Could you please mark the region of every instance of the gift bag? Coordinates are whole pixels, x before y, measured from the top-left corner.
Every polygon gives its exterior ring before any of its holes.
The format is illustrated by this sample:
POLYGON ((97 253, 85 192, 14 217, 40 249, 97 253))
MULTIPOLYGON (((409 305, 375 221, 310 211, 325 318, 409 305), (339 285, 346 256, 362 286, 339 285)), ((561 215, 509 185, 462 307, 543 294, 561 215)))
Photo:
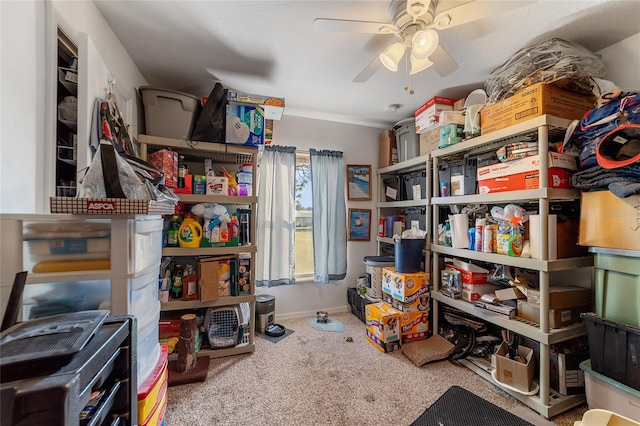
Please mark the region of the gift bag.
POLYGON ((204 107, 201 113, 191 137, 191 140, 224 143, 225 139, 226 106, 227 104, 227 90, 223 87, 221 83, 216 83, 210 94, 204 107))

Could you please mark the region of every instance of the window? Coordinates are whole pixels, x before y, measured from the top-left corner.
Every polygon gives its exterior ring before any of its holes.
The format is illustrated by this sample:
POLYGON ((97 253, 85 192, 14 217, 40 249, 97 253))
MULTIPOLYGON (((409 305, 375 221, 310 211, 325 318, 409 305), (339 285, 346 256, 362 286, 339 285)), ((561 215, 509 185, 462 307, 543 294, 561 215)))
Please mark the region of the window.
POLYGON ((296 215, 295 242, 295 263, 296 279, 300 279, 313 278, 314 270, 313 244, 312 233, 312 208, 311 179, 309 153, 296 151, 296 184, 295 193, 296 215))

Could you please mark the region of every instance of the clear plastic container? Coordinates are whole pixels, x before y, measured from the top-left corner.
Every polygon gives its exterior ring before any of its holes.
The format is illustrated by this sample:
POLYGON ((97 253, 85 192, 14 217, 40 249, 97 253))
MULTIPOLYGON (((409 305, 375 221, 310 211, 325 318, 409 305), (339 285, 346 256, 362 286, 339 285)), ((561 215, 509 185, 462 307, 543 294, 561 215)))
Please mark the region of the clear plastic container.
POLYGON ((129 301, 130 303, 130 313, 138 317, 138 318, 143 317, 146 313, 155 309, 155 306, 158 300, 158 273, 160 266, 158 263, 154 268, 151 268, 149 272, 137 278, 131 279, 131 289, 129 301))
POLYGON ((149 268, 161 259, 162 243, 162 239, 163 221, 160 217, 151 219, 137 219, 134 221, 134 228, 135 236, 131 250, 129 272, 138 272, 149 268))
POLYGON ((145 313, 140 316, 136 315, 137 319, 137 373, 138 383, 143 383, 152 371, 156 364, 160 355, 159 332, 160 308, 160 303, 157 299, 153 304, 153 308, 148 309, 145 313))

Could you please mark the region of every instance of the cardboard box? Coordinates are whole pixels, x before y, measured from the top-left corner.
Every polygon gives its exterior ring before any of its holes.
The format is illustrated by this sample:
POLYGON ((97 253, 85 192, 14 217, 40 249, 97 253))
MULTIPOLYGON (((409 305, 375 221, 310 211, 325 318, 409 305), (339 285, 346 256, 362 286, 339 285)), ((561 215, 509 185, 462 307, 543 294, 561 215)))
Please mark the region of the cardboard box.
POLYGON ((400 339, 400 326, 401 312, 395 309, 387 303, 382 302, 376 303, 365 305, 365 316, 367 332, 381 342, 386 343, 395 341, 400 339))
POLYGON ((609 191, 599 191, 595 192, 582 192, 578 243, 579 245, 629 250, 640 250, 640 195, 633 195, 624 199, 616 196, 609 191))
POLYGON ((438 126, 443 126, 446 124, 456 124, 464 126, 465 122, 465 117, 462 111, 449 110, 445 110, 440 112, 438 120, 438 126))
POLYGON ((284 111, 285 103, 285 99, 281 98, 243 93, 231 90, 227 90, 227 98, 229 102, 247 104, 260 106, 264 112, 264 118, 271 120, 280 120, 284 111))
POLYGON ((514 125, 542 115, 547 114, 557 117, 571 120, 576 119, 581 119, 584 114, 595 106, 593 97, 568 91, 551 84, 538 83, 521 89, 512 96, 495 104, 484 107, 481 111, 481 131, 482 135, 514 125))
POLYGON ((368 330, 367 329, 366 339, 372 344, 380 351, 383 353, 389 353, 401 349, 400 339, 392 342, 383 342, 368 330))
MULTIPOLYGON (((540 187, 539 176, 539 171, 531 171, 508 176, 490 179, 485 179, 478 181, 478 193, 481 194, 503 192, 520 190, 537 189, 540 187)), ((571 181, 571 174, 565 170, 558 168, 550 168, 548 171, 548 188, 562 188, 567 189, 572 188, 571 181)))
MULTIPOLYGON (((576 286, 551 286, 549 289, 548 300, 549 298, 549 309, 559 309, 575 307, 591 306, 592 302, 592 289, 576 286)), ((531 288, 527 290, 527 301, 531 303, 540 304, 540 290, 531 288)))
POLYGON ((436 126, 433 128, 424 132, 419 135, 419 155, 424 155, 438 148, 440 137, 440 128, 436 126))
MULTIPOLYGON (((477 180, 485 180, 494 178, 510 176, 525 172, 535 171, 539 171, 540 163, 540 155, 535 155, 507 162, 503 162, 477 168, 477 180)), ((548 168, 560 168, 568 170, 577 170, 576 157, 564 154, 553 152, 548 152, 548 168)))
POLYGON ((474 302, 480 299, 482 295, 494 292, 495 290, 500 288, 499 286, 492 284, 485 283, 479 284, 475 284, 462 282, 462 299, 469 302, 474 302))
POLYGON ((403 312, 401 318, 401 343, 403 344, 415 341, 424 340, 429 337, 429 311, 424 312, 403 312))
POLYGON ((533 350, 522 345, 518 346, 517 353, 526 362, 523 363, 510 359, 508 355, 508 346, 506 342, 502 342, 495 354, 494 358, 496 371, 496 377, 498 381, 526 393, 530 391, 535 373, 535 361, 533 355, 533 350))
POLYGON ((264 110, 259 106, 230 102, 226 107, 226 119, 225 142, 231 144, 254 146, 265 145, 265 123, 264 110))
POLYGON ((218 287, 218 263, 215 258, 202 258, 198 260, 198 292, 200 301, 210 301, 217 300, 219 296, 218 287))
MULTIPOLYGON (((569 219, 558 223, 557 215, 548 215, 548 260, 552 260, 583 256, 587 254, 587 249, 576 245, 578 240, 578 221, 575 219, 569 219)), ((528 237, 525 234, 525 239, 529 238, 530 244, 530 253, 532 258, 536 259, 540 259, 539 235, 539 227, 540 215, 530 215, 527 227, 528 237)))
POLYGON ((486 284, 489 271, 476 265, 472 264, 457 259, 453 259, 452 263, 446 265, 446 269, 451 269, 460 272, 461 276, 461 282, 471 284, 486 284))
POLYGON ((178 153, 167 149, 163 149, 149 154, 149 163, 155 167, 163 173, 164 172, 165 186, 172 188, 176 188, 178 183, 178 153))
POLYGON ((430 291, 428 287, 420 289, 414 294, 406 298, 404 303, 394 298, 389 292, 383 292, 382 295, 383 300, 399 311, 404 312, 429 312, 430 306, 430 291))
POLYGON ((436 96, 426 102, 414 111, 415 121, 415 131, 418 135, 430 129, 433 125, 438 123, 440 112, 453 110, 453 106, 457 100, 436 96))
MULTIPOLYGON (((591 310, 591 306, 581 306, 577 307, 549 309, 549 327, 554 328, 559 328, 576 323, 581 322, 580 314, 591 310)), ((518 317, 540 324, 540 305, 522 300, 518 300, 518 317)))
POLYGON ((383 268, 382 286, 383 292, 386 290, 392 297, 404 303, 408 301, 410 297, 424 288, 428 288, 430 274, 422 272, 406 274, 395 272, 395 269, 387 268, 383 268))
POLYGON ((398 159, 398 155, 396 141, 395 132, 392 130, 385 130, 379 133, 379 159, 378 168, 382 168, 390 166, 397 163, 398 159))

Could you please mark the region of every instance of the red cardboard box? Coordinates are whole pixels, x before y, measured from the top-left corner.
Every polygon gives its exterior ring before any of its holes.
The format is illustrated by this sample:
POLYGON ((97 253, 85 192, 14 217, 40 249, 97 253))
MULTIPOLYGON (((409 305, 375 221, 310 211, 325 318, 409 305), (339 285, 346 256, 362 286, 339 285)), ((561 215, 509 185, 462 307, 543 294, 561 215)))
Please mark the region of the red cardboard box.
POLYGON ((453 264, 447 264, 445 269, 452 269, 461 273, 462 283, 475 284, 487 284, 487 275, 489 271, 476 265, 464 262, 457 259, 453 261, 453 264))
MULTIPOLYGON (((537 189, 540 187, 539 176, 539 171, 530 171, 512 175, 478 181, 478 192, 481 194, 520 190, 537 189)), ((548 168, 548 188, 560 188, 567 189, 572 188, 571 181, 571 175, 567 170, 558 168, 548 168)))
POLYGON ((165 174, 165 186, 176 189, 178 180, 178 153, 167 149, 162 149, 149 155, 149 162, 155 167, 165 174))
POLYGON ((436 96, 429 100, 416 110, 414 114, 415 118, 415 130, 417 134, 423 133, 438 124, 439 116, 440 112, 453 110, 453 106, 457 100, 436 96))

